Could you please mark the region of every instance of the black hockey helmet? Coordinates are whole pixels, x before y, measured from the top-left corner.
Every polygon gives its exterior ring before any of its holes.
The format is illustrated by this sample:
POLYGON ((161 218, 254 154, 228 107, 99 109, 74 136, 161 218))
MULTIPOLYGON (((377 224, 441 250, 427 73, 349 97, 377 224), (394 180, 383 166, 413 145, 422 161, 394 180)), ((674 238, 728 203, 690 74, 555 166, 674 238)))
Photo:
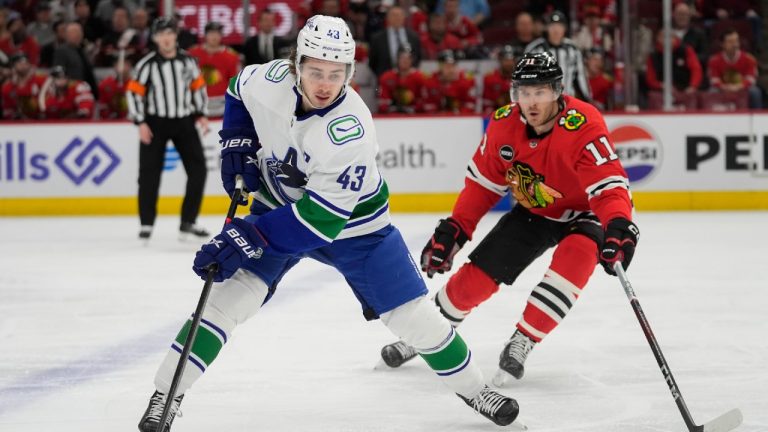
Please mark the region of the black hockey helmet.
POLYGON ((512 75, 511 86, 511 96, 513 101, 517 100, 517 91, 521 86, 542 85, 550 84, 557 97, 562 93, 562 86, 563 72, 556 59, 550 52, 545 51, 543 52, 529 52, 524 54, 518 62, 512 75))
POLYGON ((157 17, 152 24, 151 29, 151 33, 154 35, 161 31, 167 30, 171 30, 174 32, 178 31, 177 23, 175 19, 166 17, 157 17))

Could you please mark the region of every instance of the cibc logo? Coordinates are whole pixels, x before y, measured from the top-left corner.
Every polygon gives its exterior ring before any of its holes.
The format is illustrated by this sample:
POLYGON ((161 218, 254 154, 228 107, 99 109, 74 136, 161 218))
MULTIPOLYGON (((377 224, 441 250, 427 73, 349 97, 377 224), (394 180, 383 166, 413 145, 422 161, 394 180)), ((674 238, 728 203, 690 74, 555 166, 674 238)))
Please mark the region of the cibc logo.
POLYGON ((662 144, 648 128, 635 124, 625 124, 614 128, 611 132, 611 137, 614 143, 616 151, 626 171, 631 184, 641 182, 649 178, 662 163, 662 144))
POLYGON ((55 159, 55 163, 64 173, 68 177, 77 185, 89 178, 97 185, 101 184, 119 164, 120 160, 114 152, 98 137, 95 138, 85 145, 83 141, 77 136, 55 159))

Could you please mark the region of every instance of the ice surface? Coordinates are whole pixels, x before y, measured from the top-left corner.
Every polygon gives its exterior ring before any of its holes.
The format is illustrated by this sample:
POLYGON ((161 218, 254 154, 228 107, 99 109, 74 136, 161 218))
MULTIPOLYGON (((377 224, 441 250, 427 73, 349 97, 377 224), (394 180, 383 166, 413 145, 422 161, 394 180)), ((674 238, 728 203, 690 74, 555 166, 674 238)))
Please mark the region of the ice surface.
MULTIPOLYGON (((155 370, 177 330, 196 305, 203 283, 189 270, 197 244, 177 242, 177 218, 160 218, 150 246, 139 245, 137 218, 2 218, 0 227, 0 432, 133 431, 151 393, 155 370)), ((249 322, 239 328, 214 365, 186 396, 173 432, 196 431, 492 431, 503 430, 472 412, 418 359, 396 370, 374 371, 380 347, 394 339, 379 322, 366 322, 344 280, 328 267, 307 260, 286 276, 273 300, 249 322)), ((701 424, 737 406, 745 415, 740 431, 768 431, 768 278, 765 271, 768 254, 768 213, 640 213, 637 220, 643 236, 628 274, 695 420, 701 424)), ((519 400, 522 421, 533 431, 686 431, 684 425, 619 282, 598 270, 568 319, 530 355, 524 379, 501 391, 519 400)), ((498 353, 511 334, 529 293, 548 265, 548 254, 471 315, 460 329, 489 381, 495 371, 498 353)), ((394 215, 413 253, 420 251, 440 215, 394 215)), ((476 238, 489 230, 499 214, 484 218, 476 238)), ((207 216, 200 221, 211 230, 219 225, 221 218, 207 216)), ((433 292, 448 278, 441 276, 427 282, 433 292)), ((471 243, 456 261, 461 262, 472 247, 471 243)))

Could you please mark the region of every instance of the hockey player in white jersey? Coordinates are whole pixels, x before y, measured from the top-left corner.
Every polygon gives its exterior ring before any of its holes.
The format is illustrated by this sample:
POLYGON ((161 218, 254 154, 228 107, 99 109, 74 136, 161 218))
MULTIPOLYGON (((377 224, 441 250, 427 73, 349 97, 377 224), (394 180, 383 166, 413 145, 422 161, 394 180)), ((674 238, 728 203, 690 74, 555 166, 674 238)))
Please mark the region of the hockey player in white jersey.
MULTIPOLYGON (((210 243, 204 244, 194 259, 193 270, 204 279, 210 265, 218 265, 214 284, 185 370, 163 431, 168 429, 185 393, 213 362, 237 326, 255 314, 271 297, 283 275, 302 258, 309 257, 331 265, 343 274, 361 305, 365 319, 380 319, 394 334, 416 348, 423 359, 462 400, 496 424, 509 425, 518 416, 518 402, 489 389, 465 342, 426 297, 427 288, 397 229, 390 224, 387 185, 379 173, 375 159, 378 149, 375 130, 370 112, 349 83, 353 73, 355 43, 342 19, 317 15, 309 19, 298 35, 297 47, 289 60, 277 60, 261 65, 248 66, 232 79, 228 90, 222 132, 222 181, 232 197, 236 176, 241 174, 254 199, 249 217, 231 220, 210 243)), ((155 377, 155 391, 139 424, 140 432, 160 432, 159 421, 191 320, 180 331, 155 377)))

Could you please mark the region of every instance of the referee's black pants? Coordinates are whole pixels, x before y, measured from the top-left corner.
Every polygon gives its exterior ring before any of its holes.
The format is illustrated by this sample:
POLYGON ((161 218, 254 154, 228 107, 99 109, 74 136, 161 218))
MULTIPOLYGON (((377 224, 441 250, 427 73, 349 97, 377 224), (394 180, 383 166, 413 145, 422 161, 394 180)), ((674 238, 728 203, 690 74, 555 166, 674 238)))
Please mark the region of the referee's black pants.
POLYGON ((181 158, 187 177, 186 189, 181 210, 181 223, 195 223, 200 210, 207 172, 205 158, 201 141, 192 116, 176 119, 170 118, 148 117, 146 121, 152 132, 153 136, 149 145, 140 143, 139 168, 139 175, 138 180, 139 186, 138 199, 141 225, 154 225, 157 213, 157 206, 161 177, 164 166, 166 147, 168 140, 172 141, 181 158))

